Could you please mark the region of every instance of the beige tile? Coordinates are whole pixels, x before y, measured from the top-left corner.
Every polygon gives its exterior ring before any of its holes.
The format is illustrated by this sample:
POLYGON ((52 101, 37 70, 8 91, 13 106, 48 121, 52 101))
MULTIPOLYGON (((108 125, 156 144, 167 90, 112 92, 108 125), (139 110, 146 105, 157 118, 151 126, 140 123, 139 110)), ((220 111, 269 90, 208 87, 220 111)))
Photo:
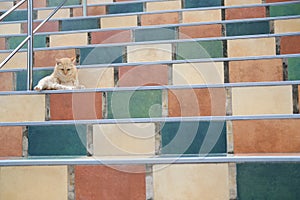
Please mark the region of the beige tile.
POLYGON ((9 122, 30 121, 44 121, 45 119, 45 96, 43 95, 13 95, 9 96, 0 96, 0 121, 5 122, 9 122))
POLYGON ((107 3, 113 2, 113 0, 87 0, 87 4, 94 4, 107 3))
MULTIPOLYGON (((70 9, 61 9, 56 12, 56 14, 50 19, 65 18, 70 18, 70 9)), ((54 10, 38 10, 37 15, 37 19, 44 19, 48 17, 53 11, 54 10)))
POLYGON ((233 115, 248 115, 271 114, 293 114, 292 86, 270 86, 268 87, 252 87, 232 88, 232 107, 233 115))
POLYGON ((31 200, 35 199, 42 200, 64 200, 68 199, 68 181, 67 179, 68 175, 66 166, 32 166, 28 167, 4 167, 0 168, 0 199, 7 200, 31 200))
MULTIPOLYGON (((15 54, 8 63, 6 63, 2 69, 9 69, 22 68, 26 68, 27 66, 27 53, 25 52, 19 52, 15 54)), ((0 53, 0 62, 5 61, 3 60, 9 56, 9 53, 0 53)))
POLYGON ((201 199, 206 200, 212 200, 229 199, 229 189, 228 164, 173 164, 169 165, 153 165, 153 170, 154 199, 165 200, 197 200, 201 199))
POLYGON ((172 70, 173 78, 173 83, 174 85, 189 84, 207 84, 224 83, 224 69, 223 62, 213 62, 209 63, 194 63, 174 64, 173 67, 173 72, 172 70))
POLYGON ((15 24, 0 24, 0 34, 20 34, 21 32, 21 24, 17 23, 15 24))
POLYGON ((261 4, 262 2, 262 0, 225 0, 224 2, 225 6, 229 6, 240 5, 255 4, 261 4))
POLYGON ((289 19, 287 20, 275 20, 274 25, 275 29, 275 33, 279 33, 296 32, 300 32, 300 19, 289 19))
POLYGON ((221 10, 204 10, 202 11, 186 11, 182 12, 182 22, 185 23, 200 22, 217 21, 222 21, 221 10))
POLYGON ((6 10, 11 8, 12 6, 13 8, 13 4, 15 3, 11 2, 0 2, 0 10, 6 10))
POLYGON ((126 27, 130 27, 137 26, 137 16, 135 15, 133 15, 131 16, 112 17, 109 17, 101 18, 101 25, 100 23, 101 28, 115 28, 126 27))
POLYGON ((127 155, 138 156, 153 156, 155 152, 155 125, 151 123, 137 123, 133 124, 111 124, 93 125, 93 138, 94 156, 123 156, 127 155))
POLYGON ((149 12, 153 11, 170 10, 177 10, 181 9, 181 1, 167 1, 163 2, 147 2, 146 5, 146 11, 149 12))
POLYGON ((244 39, 228 40, 228 57, 236 57, 255 56, 272 55, 276 55, 276 45, 275 38, 257 38, 253 39, 244 39))
POLYGON ((128 46, 127 49, 127 58, 128 62, 145 62, 150 61, 148 62, 155 61, 168 61, 172 60, 172 45, 170 44, 156 44, 152 45, 146 45, 128 46))
POLYGON ((93 68, 85 69, 79 69, 78 76, 79 76, 80 84, 84 85, 87 88, 97 88, 110 87, 114 87, 114 72, 113 68, 109 67, 111 68, 105 68, 91 69, 93 68))
POLYGON ((88 38, 87 33, 75 33, 77 34, 72 34, 54 35, 50 35, 50 47, 67 46, 77 46, 87 45, 88 43, 88 38))

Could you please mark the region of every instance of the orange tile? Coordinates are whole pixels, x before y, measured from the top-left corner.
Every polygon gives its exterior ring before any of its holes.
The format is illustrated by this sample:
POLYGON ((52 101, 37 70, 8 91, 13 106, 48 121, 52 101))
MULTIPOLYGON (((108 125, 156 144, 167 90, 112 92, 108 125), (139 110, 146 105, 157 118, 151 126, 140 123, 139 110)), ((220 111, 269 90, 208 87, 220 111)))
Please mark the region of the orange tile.
MULTIPOLYGON (((41 27, 38 31, 39 32, 55 32, 59 31, 59 21, 49 21, 41 27)), ((27 23, 23 23, 22 25, 23 33, 27 33, 27 27, 28 29, 27 23)), ((34 29, 41 23, 39 22, 34 22, 33 25, 33 29, 34 29)))
POLYGON ((214 24, 212 25, 191 26, 183 26, 179 27, 179 39, 197 38, 216 37, 221 37, 222 35, 222 25, 218 24, 214 24))
POLYGON ((3 72, 1 73, 0 74, 0 78, 1 82, 0 87, 0 91, 10 91, 14 90, 14 88, 13 73, 11 72, 3 72))
POLYGON ((296 54, 300 53, 300 36, 283 36, 282 38, 281 36, 280 47, 280 53, 283 54, 296 54))
POLYGON ((300 120, 296 119, 289 119, 285 120, 255 120, 237 121, 233 121, 234 148, 234 152, 237 154, 244 153, 296 153, 300 152, 300 138, 299 134, 300 126, 300 120))
POLYGON ((240 8, 226 9, 225 19, 228 20, 239 19, 256 18, 262 18, 266 17, 266 11, 265 7, 253 7, 251 8, 240 8))
POLYGON ((175 24, 179 23, 179 14, 177 13, 161 13, 159 14, 145 14, 141 16, 141 25, 144 26, 151 25, 168 24, 175 24))
POLYGON ((211 116, 226 115, 226 93, 225 89, 219 88, 211 88, 209 89, 191 89, 169 90, 168 93, 168 109, 169 117, 188 116, 211 116))
POLYGON ((229 80, 231 83, 238 82, 253 82, 274 81, 282 81, 283 79, 283 71, 282 60, 280 59, 272 59, 270 60, 257 60, 235 61, 230 61, 229 64, 229 80))
POLYGON ((75 49, 67 49, 65 50, 55 50, 39 51, 35 51, 34 54, 34 66, 37 67, 45 67, 54 66, 55 64, 55 59, 58 58, 68 57, 72 57, 76 56, 76 54, 75 49))
POLYGON ((22 137, 23 139, 22 127, 2 127, 4 126, 0 127, 0 157, 21 156, 22 156, 22 137))
POLYGON ((131 42, 131 31, 128 30, 124 31, 114 30, 116 31, 110 31, 92 32, 91 35, 91 44, 112 43, 118 43, 127 42, 131 42))
POLYGON ((6 48, 6 39, 4 38, 0 38, 0 50, 5 50, 6 48))
MULTIPOLYGON (((48 6, 46 4, 46 0, 40 0, 38 1, 33 1, 33 7, 36 8, 40 8, 48 6)), ((25 2, 17 9, 27 9, 27 2, 25 2)), ((17 2, 19 2, 22 0, 17 0, 17 2)))

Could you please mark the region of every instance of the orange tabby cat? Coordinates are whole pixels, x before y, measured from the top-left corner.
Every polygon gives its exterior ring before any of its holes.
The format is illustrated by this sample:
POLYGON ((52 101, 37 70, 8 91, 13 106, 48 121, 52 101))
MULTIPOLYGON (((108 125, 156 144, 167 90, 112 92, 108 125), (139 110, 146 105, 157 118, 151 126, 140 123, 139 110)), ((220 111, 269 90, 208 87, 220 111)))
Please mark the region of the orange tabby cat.
POLYGON ((39 81, 37 86, 34 87, 34 90, 40 91, 41 90, 51 90, 66 89, 68 90, 84 88, 84 86, 80 85, 79 84, 78 76, 78 72, 76 67, 74 63, 75 63, 75 58, 62 58, 60 59, 56 59, 56 64, 54 70, 54 72, 50 75, 45 77, 39 81))

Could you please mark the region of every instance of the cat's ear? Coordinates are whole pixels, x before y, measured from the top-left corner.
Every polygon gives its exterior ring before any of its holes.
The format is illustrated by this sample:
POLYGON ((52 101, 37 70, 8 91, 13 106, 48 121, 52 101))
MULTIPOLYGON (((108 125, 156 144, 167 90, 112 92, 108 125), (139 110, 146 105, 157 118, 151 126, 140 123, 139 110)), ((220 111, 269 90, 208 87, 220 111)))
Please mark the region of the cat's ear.
POLYGON ((71 61, 74 65, 76 62, 76 57, 72 57, 71 60, 71 61))
POLYGON ((56 58, 56 63, 57 65, 61 64, 61 60, 56 58))

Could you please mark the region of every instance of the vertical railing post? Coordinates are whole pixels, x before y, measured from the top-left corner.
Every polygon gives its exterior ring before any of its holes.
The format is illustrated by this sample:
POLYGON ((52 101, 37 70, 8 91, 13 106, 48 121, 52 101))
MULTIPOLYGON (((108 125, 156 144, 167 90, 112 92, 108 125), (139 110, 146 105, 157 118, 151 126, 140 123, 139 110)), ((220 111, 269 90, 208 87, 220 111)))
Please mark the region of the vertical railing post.
POLYGON ((27 51, 27 90, 32 90, 32 86, 33 68, 33 0, 29 0, 27 1, 28 7, 28 20, 27 18, 28 24, 28 30, 27 35, 30 37, 27 43, 28 44, 27 51))
POLYGON ((83 8, 83 16, 87 16, 87 0, 82 0, 83 8))

